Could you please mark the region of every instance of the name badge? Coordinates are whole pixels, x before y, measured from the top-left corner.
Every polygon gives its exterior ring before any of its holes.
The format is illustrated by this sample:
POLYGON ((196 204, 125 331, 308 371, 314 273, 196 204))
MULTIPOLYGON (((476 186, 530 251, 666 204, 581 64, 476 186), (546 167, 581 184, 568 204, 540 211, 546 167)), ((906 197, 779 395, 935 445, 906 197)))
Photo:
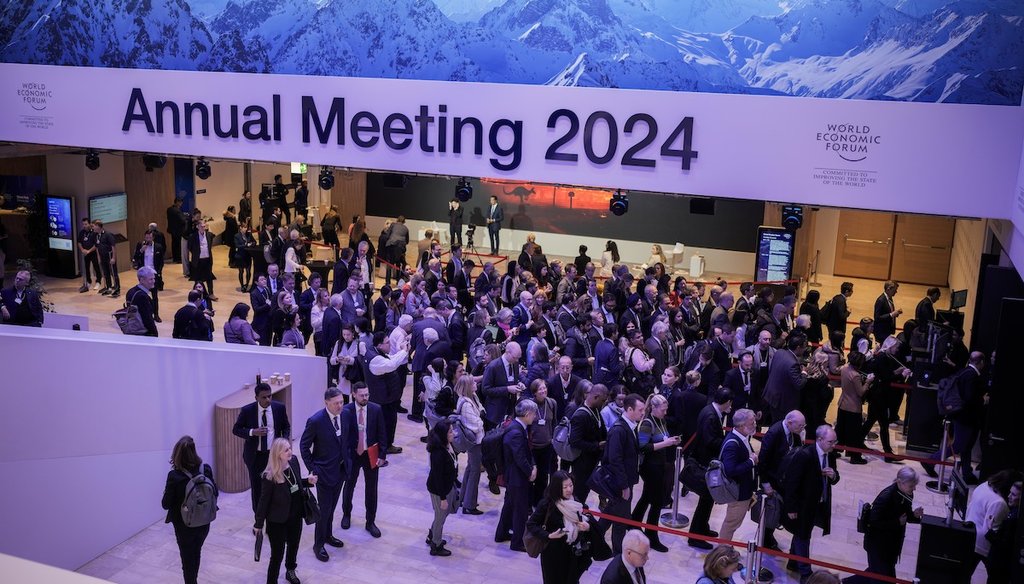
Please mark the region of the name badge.
POLYGON ((291 484, 290 487, 290 493, 293 494, 299 491, 299 487, 298 484, 291 484))
POLYGON ((21 297, 17 297, 16 299, 15 297, 15 303, 20 305, 21 304, 23 300, 21 297))
POLYGON ((546 424, 546 420, 542 418, 537 421, 538 426, 545 426, 546 424))

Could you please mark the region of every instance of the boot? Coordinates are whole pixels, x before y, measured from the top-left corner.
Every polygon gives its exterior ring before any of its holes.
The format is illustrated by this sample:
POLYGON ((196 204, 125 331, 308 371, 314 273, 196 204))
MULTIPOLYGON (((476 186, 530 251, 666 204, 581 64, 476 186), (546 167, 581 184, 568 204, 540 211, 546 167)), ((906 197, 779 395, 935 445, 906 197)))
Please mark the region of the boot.
POLYGON ((453 553, 445 547, 443 543, 437 546, 431 545, 430 554, 432 556, 448 557, 453 553))

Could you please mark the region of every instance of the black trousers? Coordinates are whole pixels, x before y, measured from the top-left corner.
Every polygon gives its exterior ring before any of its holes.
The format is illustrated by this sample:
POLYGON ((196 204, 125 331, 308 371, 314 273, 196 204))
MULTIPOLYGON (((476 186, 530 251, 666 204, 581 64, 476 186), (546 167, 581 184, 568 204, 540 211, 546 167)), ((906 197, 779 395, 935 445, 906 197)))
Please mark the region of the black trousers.
POLYGON ((499 237, 500 228, 492 224, 488 226, 488 231, 491 250, 491 255, 497 255, 500 247, 500 235, 499 237))
POLYGON ((101 265, 104 278, 104 283, 106 288, 119 291, 120 289, 119 275, 115 259, 112 265, 109 257, 107 258, 101 258, 101 265))
POLYGON ((530 487, 525 485, 514 487, 506 487, 503 504, 495 535, 496 539, 503 539, 511 530, 511 549, 524 549, 523 537, 530 509, 529 505, 530 487))
POLYGON ((862 441, 876 421, 879 425, 879 435, 884 451, 889 453, 893 452, 890 442, 889 429, 889 404, 886 394, 881 394, 868 401, 867 418, 862 428, 861 439, 862 441))
POLYGON ((377 509, 377 497, 379 469, 370 468, 369 455, 365 452, 354 458, 348 472, 344 485, 342 499, 342 510, 344 516, 351 516, 353 505, 352 501, 356 485, 361 471, 365 478, 364 490, 365 494, 364 498, 365 514, 367 524, 374 522, 377 509))
MULTIPOLYGON (((611 522, 610 520, 602 518, 599 522, 601 530, 606 532, 608 528, 608 524, 611 524, 611 537, 612 549, 614 554, 621 554, 622 550, 622 541, 626 532, 632 528, 619 522, 611 522)), ((628 500, 621 497, 613 497, 607 501, 605 506, 602 512, 606 514, 627 519, 631 518, 631 499, 628 500)))
POLYGON ((700 495, 698 500, 689 529, 691 532, 703 535, 709 535, 710 532, 709 519, 714 506, 714 500, 709 496, 700 495))
MULTIPOLYGON (((848 446, 858 448, 864 448, 863 438, 864 434, 862 430, 863 424, 863 416, 858 412, 852 412, 840 409, 837 412, 836 434, 840 445, 848 446)), ((863 456, 858 453, 848 453, 851 459, 859 459, 863 456)))
POLYGON ((163 287, 162 274, 158 272, 156 276, 156 282, 154 286, 151 290, 151 297, 153 305, 153 311, 155 316, 159 317, 159 304, 158 293, 163 287))
POLYGON ((84 255, 83 259, 85 276, 85 281, 87 284, 91 284, 93 280, 92 275, 95 274, 95 282, 100 282, 102 272, 100 266, 98 258, 98 252, 95 251, 84 255))
POLYGON ((172 253, 173 261, 180 264, 182 260, 182 253, 181 244, 182 234, 180 233, 170 232, 168 240, 172 253))
POLYGON ((253 512, 255 513, 261 492, 262 483, 261 476, 262 472, 266 469, 269 457, 269 451, 257 451, 251 463, 247 465, 251 487, 251 500, 253 512))
POLYGON ((341 484, 331 486, 325 485, 321 482, 317 482, 316 489, 318 502, 321 513, 320 518, 315 527, 315 532, 314 549, 322 549, 327 541, 332 535, 332 525, 334 518, 334 513, 343 488, 341 484))
MULTIPOLYGON (((661 462, 640 467, 640 475, 643 481, 643 489, 640 497, 632 513, 632 520, 637 521, 642 521, 652 525, 659 525, 661 509, 666 497, 664 475, 665 466, 661 462)), ((644 530, 651 542, 659 542, 659 532, 651 530, 644 530)))
POLYGON ((574 477, 574 498, 581 503, 585 503, 591 491, 587 484, 590 477, 596 468, 599 462, 598 455, 591 455, 588 453, 582 453, 572 464, 572 470, 574 477))
POLYGON ((420 401, 420 396, 425 390, 422 380, 425 372, 413 372, 413 394, 411 408, 411 415, 422 417, 424 413, 425 405, 424 403, 420 401))
POLYGON ((450 224, 450 244, 457 244, 461 246, 463 242, 462 237, 462 225, 450 224))
POLYGON ((189 527, 179 522, 173 522, 174 530, 180 554, 184 579, 185 584, 197 584, 200 564, 202 547, 209 533, 210 525, 198 527, 189 527))
POLYGON ((385 404, 380 404, 381 406, 387 437, 387 448, 391 448, 394 443, 398 420, 398 408, 401 402, 393 402, 385 404))
POLYGON ((287 570, 295 570, 297 566, 297 553, 301 537, 303 524, 302 516, 297 513, 286 522, 282 523, 266 522, 267 535, 270 542, 271 555, 268 565, 267 584, 277 584, 282 560, 287 570))
POLYGON ((555 469, 555 462, 557 457, 553 448, 550 444, 548 446, 532 450, 537 471, 537 477, 532 485, 530 499, 530 504, 531 508, 536 506, 538 502, 542 499, 549 482, 550 475, 555 469))

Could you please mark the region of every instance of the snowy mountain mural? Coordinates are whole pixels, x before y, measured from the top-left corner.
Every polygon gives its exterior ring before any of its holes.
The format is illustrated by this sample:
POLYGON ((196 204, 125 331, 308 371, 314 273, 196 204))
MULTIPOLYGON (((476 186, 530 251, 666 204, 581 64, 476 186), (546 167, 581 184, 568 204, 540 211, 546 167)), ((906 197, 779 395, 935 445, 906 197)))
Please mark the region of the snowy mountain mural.
POLYGON ((783 95, 812 97, 1008 105, 1019 106, 1024 85, 1024 2, 1011 0, 407 0, 46 0, 3 3, 0 7, 0 62, 127 68, 201 70, 628 88, 635 89, 783 95))

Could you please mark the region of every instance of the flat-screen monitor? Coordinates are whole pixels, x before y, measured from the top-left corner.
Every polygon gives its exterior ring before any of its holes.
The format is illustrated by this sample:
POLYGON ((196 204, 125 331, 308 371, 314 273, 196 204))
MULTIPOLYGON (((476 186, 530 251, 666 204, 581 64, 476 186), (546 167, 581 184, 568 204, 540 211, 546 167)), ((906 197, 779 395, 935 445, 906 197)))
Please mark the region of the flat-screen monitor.
POLYGON ((759 282, 790 280, 792 271, 795 237, 795 233, 784 228, 761 226, 758 230, 758 243, 756 261, 755 279, 759 282))
POLYGON ((48 246, 52 250, 73 251, 75 238, 74 225, 74 202, 72 198, 59 196, 47 196, 48 246))
POLYGON ((950 310, 957 310, 966 306, 968 294, 968 290, 955 290, 951 292, 950 301, 950 310))
POLYGON ((960 516, 961 521, 966 519, 969 490, 965 479, 957 467, 951 472, 949 487, 953 511, 960 516))
POLYGON ((94 221, 99 220, 106 224, 121 221, 127 221, 127 195, 123 192, 114 193, 92 196, 89 200, 89 218, 94 221))

